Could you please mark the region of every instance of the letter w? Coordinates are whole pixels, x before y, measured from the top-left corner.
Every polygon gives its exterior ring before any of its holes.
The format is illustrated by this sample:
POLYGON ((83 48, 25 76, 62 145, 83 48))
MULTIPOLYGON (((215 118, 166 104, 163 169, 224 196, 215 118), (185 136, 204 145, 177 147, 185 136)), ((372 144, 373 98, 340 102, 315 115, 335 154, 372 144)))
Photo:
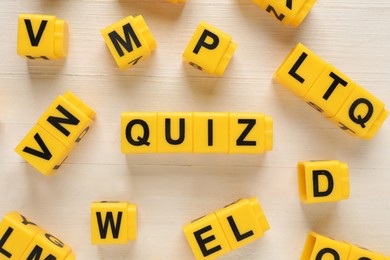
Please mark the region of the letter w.
POLYGON ((129 23, 125 25, 124 24, 123 29, 125 37, 124 41, 116 31, 113 31, 108 34, 116 50, 120 57, 124 56, 125 55, 121 47, 122 45, 127 51, 128 52, 132 52, 133 50, 133 46, 131 42, 132 38, 137 48, 141 47, 141 44, 134 31, 130 24, 129 23))
POLYGON ((62 118, 51 116, 46 120, 62 133, 66 136, 69 136, 70 132, 61 125, 62 124, 78 125, 80 121, 75 117, 68 111, 60 105, 58 105, 56 109, 62 113, 66 118, 62 118))
POLYGON ((115 225, 113 214, 112 212, 107 212, 106 217, 105 221, 104 219, 104 225, 102 219, 101 212, 96 212, 99 230, 101 239, 105 239, 107 236, 109 225, 112 231, 113 237, 117 239, 119 236, 120 229, 122 216, 122 212, 118 212, 117 220, 115 225))

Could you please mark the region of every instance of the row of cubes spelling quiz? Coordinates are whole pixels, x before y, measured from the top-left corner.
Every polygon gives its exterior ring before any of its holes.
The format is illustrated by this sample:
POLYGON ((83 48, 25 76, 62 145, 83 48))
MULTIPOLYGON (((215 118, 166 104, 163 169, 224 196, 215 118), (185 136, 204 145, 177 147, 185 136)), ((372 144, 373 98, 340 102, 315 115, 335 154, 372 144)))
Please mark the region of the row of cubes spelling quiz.
MULTIPOLYGON (((258 154, 272 150, 273 138, 273 121, 271 116, 253 112, 123 112, 121 116, 121 153, 195 153, 258 154)), ((302 44, 298 43, 275 73, 275 79, 288 88, 325 117, 347 133, 367 140, 373 138, 389 113, 382 102, 330 64, 324 61, 302 44)), ((89 131, 96 115, 95 111, 69 91, 54 101, 38 120, 36 124, 14 150, 43 175, 52 175, 57 172, 70 153, 89 131)), ((214 259, 260 238, 271 228, 257 198, 239 200, 193 221, 184 226, 183 230, 196 259, 214 259)), ((72 249, 55 236, 42 229, 15 210, 6 216, 0 224, 0 259, 54 260, 59 259, 69 260, 76 259, 72 249)), ((17 53, 29 59, 52 60, 66 57, 68 50, 68 27, 66 22, 51 15, 19 14, 17 53)), ((303 203, 335 202, 346 199, 350 196, 348 168, 347 164, 334 160, 298 163, 299 196, 303 203)), ((157 44, 144 18, 140 15, 135 17, 129 16, 100 31, 120 70, 126 69, 149 57, 156 48, 157 44)), ((183 54, 184 61, 194 67, 211 75, 223 75, 237 47, 231 36, 203 21, 201 21, 183 54)), ((91 244, 122 244, 136 239, 137 222, 136 205, 125 202, 94 202, 91 207, 91 244)), ((386 256, 343 242, 330 239, 310 231, 301 256, 302 260, 325 260, 329 259, 352 260, 390 260, 386 256)), ((252 0, 285 25, 298 26, 304 19, 316 0, 292 1, 252 0)), ((171 2, 186 2, 183 0, 171 0, 171 2)))

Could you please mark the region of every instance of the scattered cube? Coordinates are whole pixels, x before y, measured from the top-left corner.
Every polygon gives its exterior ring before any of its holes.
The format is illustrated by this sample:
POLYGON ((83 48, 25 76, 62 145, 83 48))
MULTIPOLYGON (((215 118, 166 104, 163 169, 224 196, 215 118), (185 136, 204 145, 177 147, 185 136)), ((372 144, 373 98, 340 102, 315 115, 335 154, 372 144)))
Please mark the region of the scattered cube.
POLYGON ((196 259, 214 259, 229 252, 230 251, 239 248, 252 242, 263 236, 264 232, 271 228, 256 197, 250 199, 242 199, 206 216, 199 218, 184 226, 183 230, 196 259))
POLYGON ((184 61, 196 68, 210 74, 214 74, 220 76, 222 76, 228 65, 237 47, 236 43, 232 42, 232 37, 212 26, 202 21, 198 26, 195 32, 183 54, 184 61))
POLYGON ((346 242, 342 242, 331 239, 320 235, 316 233, 311 231, 308 236, 300 259, 303 260, 336 259, 341 260, 370 260, 368 259, 377 260, 387 260, 390 258, 381 254, 375 253, 365 249, 354 246, 346 242))
POLYGON ((351 80, 331 65, 325 62, 304 46, 299 43, 292 51, 278 69, 275 74, 275 79, 299 96, 315 109, 326 117, 332 122, 351 135, 360 137, 367 140, 372 138, 377 132, 387 117, 389 113, 385 108, 383 103, 371 94, 351 80))
POLYGON ((124 70, 149 57, 153 51, 157 48, 157 44, 143 17, 140 15, 136 17, 129 16, 102 30, 101 33, 111 53, 120 69, 124 70))
POLYGON ((297 28, 301 24, 310 11, 313 6, 316 2, 316 0, 302 0, 298 1, 288 0, 283 1, 273 0, 251 0, 265 10, 285 25, 291 25, 297 28))
POLYGON ((95 116, 95 112, 89 107, 69 91, 63 96, 59 96, 46 111, 41 117, 38 122, 19 144, 14 150, 31 165, 43 174, 48 176, 54 174, 61 166, 75 146, 75 144, 79 143, 89 130, 95 116))
POLYGON ((320 161, 298 162, 298 174, 299 192, 301 201, 308 204, 311 203, 330 202, 334 202, 349 198, 350 190, 348 168, 348 164, 335 160, 328 161, 320 161))
POLYGON ((42 229, 22 215, 15 211, 6 215, 0 224, 0 259, 46 259, 69 260, 75 260, 75 255, 70 247, 54 236, 42 229))
POLYGON ((273 124, 272 117, 259 113, 195 112, 180 112, 162 113, 140 112, 123 112, 121 118, 121 153, 212 153, 259 154, 272 149, 273 135, 273 124))
POLYGON ((18 55, 25 57, 29 59, 56 60, 65 57, 68 52, 68 24, 63 20, 58 20, 55 16, 34 14, 20 14, 18 20, 18 28, 17 51, 18 55))
POLYGON ((136 211, 136 205, 130 204, 126 202, 108 202, 105 201, 101 202, 96 202, 92 203, 91 212, 91 238, 92 244, 126 244, 130 240, 136 240, 136 211))

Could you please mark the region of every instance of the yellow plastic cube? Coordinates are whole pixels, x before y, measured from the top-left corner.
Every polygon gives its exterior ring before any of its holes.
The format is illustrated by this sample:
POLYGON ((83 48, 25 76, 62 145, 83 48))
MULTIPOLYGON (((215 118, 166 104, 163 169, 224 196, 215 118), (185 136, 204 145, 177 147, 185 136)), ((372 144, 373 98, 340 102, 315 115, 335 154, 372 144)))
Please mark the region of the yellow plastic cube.
POLYGON ((157 113, 149 112, 124 112, 121 116, 121 149, 122 153, 157 153, 157 113))
POLYGON ((194 137, 193 139, 194 153, 228 153, 229 147, 228 143, 229 137, 229 113, 195 112, 194 115, 194 137))
POLYGON ((214 74, 220 76, 222 76, 228 65, 237 47, 236 43, 232 42, 232 37, 218 29, 202 21, 201 21, 183 54, 183 60, 196 68, 210 74, 214 74))
POLYGON ((187 1, 185 0, 168 0, 169 2, 176 3, 184 3, 187 1))
POLYGON ((348 169, 348 164, 334 160, 328 161, 320 161, 298 162, 298 174, 299 192, 301 201, 308 204, 312 203, 329 202, 334 202, 349 198, 350 193, 350 189, 348 169))
POLYGON ((74 104, 73 105, 72 100, 79 99, 70 92, 68 92, 63 96, 59 96, 49 107, 41 117, 37 123, 63 144, 69 148, 73 148, 85 135, 89 130, 92 124, 95 115, 94 111, 81 101, 74 104))
POLYGON ((320 58, 303 45, 304 44, 299 43, 290 53, 275 73, 274 78, 281 84, 292 91, 295 94, 300 97, 305 96, 313 85, 318 79, 327 66, 327 64, 320 58))
POLYGON ((220 223, 231 248, 236 249, 248 244, 262 237, 265 231, 269 230, 270 226, 256 197, 250 199, 242 199, 220 210, 216 211, 216 215, 220 223))
POLYGON ((142 15, 135 17, 129 16, 117 22, 102 30, 101 33, 111 53, 120 69, 124 70, 149 57, 153 51, 157 48, 157 44, 142 15))
POLYGON ((22 255, 26 250, 29 245, 34 238, 42 229, 17 212, 14 211, 7 214, 3 219, 0 224, 0 239, 2 242, 0 248, 0 259, 4 259, 17 260, 21 259, 22 255))
POLYGON ((341 72, 335 68, 331 65, 328 65, 306 95, 305 94, 304 100, 315 108, 325 116, 328 117, 334 117, 340 109, 357 85, 351 80, 341 72))
POLYGON ((352 245, 351 244, 351 249, 350 254, 348 258, 348 260, 386 260, 385 256, 384 255, 369 251, 370 250, 365 249, 352 245))
POLYGON ((367 140, 372 138, 376 133, 387 117, 389 113, 384 107, 384 104, 375 97, 361 87, 357 85, 336 69, 324 62, 299 43, 278 69, 275 74, 275 79, 299 96, 303 98, 310 105, 328 117, 334 123, 349 134, 360 137, 367 140), (309 57, 316 58, 309 62, 309 57))
POLYGON ((205 259, 209 260, 214 259, 223 255, 231 251, 229 244, 221 225, 216 216, 215 213, 212 213, 197 219, 183 227, 183 230, 194 255, 197 260, 205 259))
POLYGON ((334 259, 343 260, 348 260, 348 257, 351 250, 351 246, 345 243, 340 242, 320 235, 313 232, 310 232, 308 236, 300 260, 319 260, 317 259, 325 260, 336 260, 334 259))
POLYGON ((175 112, 169 113, 158 113, 157 134, 158 138, 157 143, 157 148, 159 153, 189 153, 193 152, 193 113, 189 112, 175 112))
POLYGON ((36 124, 28 134, 24 138, 15 149, 16 154, 17 153, 31 165, 43 174, 47 176, 53 175, 60 167, 67 157, 71 151, 70 149, 60 142, 44 129, 40 125, 36 124))
POLYGON ((273 0, 251 0, 265 10, 285 25, 291 25, 297 28, 301 24, 310 11, 313 6, 316 2, 316 0, 287 0, 283 1, 273 0))
POLYGON ((376 133, 387 117, 389 113, 384 107, 384 103, 382 102, 370 93, 358 85, 350 95, 337 114, 330 120, 351 135, 355 135, 367 140, 372 138, 376 133))
POLYGON ((55 17, 56 16, 35 14, 20 14, 18 20, 18 27, 17 50, 18 55, 31 59, 56 60, 65 57, 68 52, 68 25, 64 20, 60 20, 55 17))
POLYGON ((56 259, 73 260, 75 259, 75 255, 72 251, 71 247, 67 245, 59 239, 47 232, 42 230, 37 234, 24 253, 21 259, 56 259))
POLYGON ((136 221, 136 206, 125 202, 93 202, 91 209, 91 238, 92 244, 126 244, 130 240, 135 240, 137 228, 136 221))
POLYGON ((238 153, 255 154, 262 153, 265 151, 272 150, 273 136, 273 124, 272 117, 263 115, 262 113, 229 113, 229 153, 238 153))

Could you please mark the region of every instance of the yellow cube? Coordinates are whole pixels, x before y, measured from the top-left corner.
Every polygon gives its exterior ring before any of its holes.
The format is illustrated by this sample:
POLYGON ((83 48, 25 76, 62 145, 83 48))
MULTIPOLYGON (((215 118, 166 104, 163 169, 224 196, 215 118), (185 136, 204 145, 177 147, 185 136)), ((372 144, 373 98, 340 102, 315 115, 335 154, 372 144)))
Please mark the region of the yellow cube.
POLYGON ((340 242, 320 235, 313 232, 310 232, 308 236, 300 260, 319 260, 317 259, 325 260, 332 260, 336 259, 341 260, 348 260, 348 257, 351 250, 351 246, 345 243, 340 242))
POLYGON ((229 113, 199 112, 194 112, 194 137, 193 139, 194 153, 228 153, 229 147, 228 143, 229 137, 229 113))
POLYGON ((158 133, 157 148, 159 153, 189 153, 193 152, 193 113, 189 112, 172 112, 170 113, 158 113, 158 118, 157 129, 158 133))
POLYGON ((270 226, 256 197, 249 199, 243 199, 231 204, 220 210, 216 211, 216 215, 221 225, 226 237, 229 242, 230 246, 233 250, 248 244, 262 237, 265 231, 269 230, 270 226))
POLYGON ((70 247, 64 243, 59 239, 47 232, 42 230, 37 234, 24 253, 21 259, 54 259, 73 260, 75 259, 75 255, 70 247))
POLYGON ((63 96, 59 96, 49 107, 41 117, 37 123, 63 144, 69 148, 73 148, 75 144, 81 141, 81 140, 89 130, 93 122, 95 112, 70 92, 69 91, 63 96), (78 100, 73 104, 72 100, 78 100))
POLYGON ((122 153, 157 153, 157 113, 147 112, 124 112, 121 116, 121 149, 122 153))
POLYGON ((325 69, 327 65, 326 63, 302 44, 299 43, 289 54, 283 62, 276 72, 274 76, 277 81, 281 84, 286 87, 299 97, 305 96, 309 91, 325 69))
POLYGON ((334 117, 340 109, 357 85, 351 80, 341 72, 332 66, 328 65, 306 95, 305 94, 304 100, 315 108, 325 116, 328 117, 334 117))
POLYGON ((308 104, 325 115, 334 123, 349 134, 360 137, 367 140, 372 138, 376 133, 387 117, 389 113, 384 107, 384 104, 375 97, 352 81, 332 66, 326 63, 309 51, 306 47, 299 43, 282 64, 275 73, 275 77, 280 83, 288 88, 296 94, 306 100, 308 104))
POLYGON ((93 202, 91 209, 91 238, 92 244, 126 244, 130 240, 136 240, 136 206, 125 202, 93 202))
POLYGON ((136 17, 129 16, 117 22, 102 30, 101 33, 111 53, 120 69, 124 70, 149 57, 153 51, 157 48, 157 44, 143 17, 140 15, 136 17))
POLYGON ((0 259, 4 259, 17 260, 21 259, 23 252, 25 252, 27 248, 34 238, 42 229, 17 212, 14 211, 7 214, 3 219, 0 224, 0 235, 1 243, 0 259))
POLYGON ((37 123, 32 129, 19 144, 15 149, 16 154, 17 153, 31 165, 44 175, 48 176, 53 175, 57 171, 68 156, 70 154, 71 150, 55 138, 47 131, 39 125, 37 123))
POLYGON ((229 153, 242 153, 253 154, 262 153, 265 151, 272 150, 273 136, 273 124, 272 117, 263 115, 262 113, 229 113, 229 153))
POLYGON ((351 245, 351 249, 350 254, 348 258, 348 260, 369 260, 367 259, 374 260, 386 260, 385 256, 384 255, 372 252, 366 249, 361 248, 356 246, 351 245))
POLYGON ((384 103, 382 102, 370 93, 358 85, 348 98, 339 111, 331 120, 334 123, 351 135, 355 135, 368 140, 374 136, 388 116, 389 112, 385 110, 384 103))
POLYGON ((348 164, 334 160, 328 161, 321 161, 299 162, 298 165, 298 178, 300 198, 302 202, 307 203, 334 202, 349 198, 350 193, 350 189, 348 169, 348 164))
POLYGON ((283 1, 273 0, 251 0, 265 10, 285 25, 291 25, 297 28, 301 24, 310 11, 313 6, 316 2, 316 0, 287 0, 283 1))
POLYGON ((185 0, 168 0, 169 2, 176 3, 184 3, 187 1, 185 0))
POLYGON ((214 259, 227 253, 231 250, 229 243, 226 237, 221 225, 216 217, 215 213, 212 213, 197 219, 183 227, 183 230, 190 246, 197 260, 205 259, 209 260, 214 259))
POLYGON ((218 29, 202 21, 201 21, 183 54, 183 60, 196 68, 210 74, 214 74, 220 76, 222 76, 228 65, 237 47, 236 43, 232 42, 232 37, 218 29))
POLYGON ((60 20, 55 17, 56 16, 35 14, 20 14, 18 20, 18 28, 17 51, 18 55, 31 59, 56 60, 66 56, 68 51, 68 25, 64 20, 60 20))

